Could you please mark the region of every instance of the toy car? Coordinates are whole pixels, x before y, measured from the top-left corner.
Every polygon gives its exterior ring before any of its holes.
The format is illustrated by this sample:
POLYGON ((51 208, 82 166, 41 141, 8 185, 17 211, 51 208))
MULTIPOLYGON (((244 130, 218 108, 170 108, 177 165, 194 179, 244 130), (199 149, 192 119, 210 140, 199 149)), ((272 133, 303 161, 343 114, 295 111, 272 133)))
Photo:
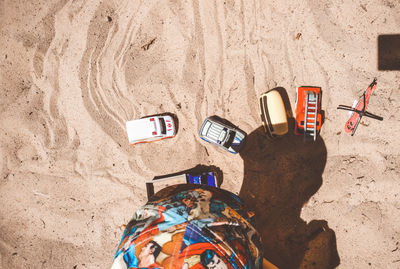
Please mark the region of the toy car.
POLYGON ((296 103, 295 105, 296 117, 295 134, 300 135, 304 135, 305 138, 312 138, 315 142, 316 137, 320 130, 322 124, 321 105, 321 97, 322 93, 320 87, 298 87, 296 91, 296 103))
POLYGON ((149 200, 154 194, 163 189, 170 186, 180 184, 203 184, 214 187, 218 187, 216 175, 212 172, 204 172, 200 173, 193 174, 185 173, 172 176, 166 176, 156 177, 151 180, 146 181, 147 196, 148 196, 149 200))
POLYGON ((126 126, 129 142, 130 144, 134 145, 139 143, 143 143, 157 141, 168 138, 174 137, 176 132, 175 127, 174 121, 172 117, 168 115, 164 116, 156 116, 146 117, 126 122, 126 126))
POLYGON ((259 99, 260 104, 260 113, 263 125, 266 132, 270 138, 275 138, 288 132, 288 124, 285 107, 281 96, 279 92, 273 89, 266 92, 261 95, 259 99))
POLYGON ((200 138, 208 142, 216 145, 231 153, 235 154, 239 152, 243 146, 246 135, 244 132, 236 128, 229 126, 222 122, 219 118, 215 117, 206 118, 201 127, 199 133, 200 138))

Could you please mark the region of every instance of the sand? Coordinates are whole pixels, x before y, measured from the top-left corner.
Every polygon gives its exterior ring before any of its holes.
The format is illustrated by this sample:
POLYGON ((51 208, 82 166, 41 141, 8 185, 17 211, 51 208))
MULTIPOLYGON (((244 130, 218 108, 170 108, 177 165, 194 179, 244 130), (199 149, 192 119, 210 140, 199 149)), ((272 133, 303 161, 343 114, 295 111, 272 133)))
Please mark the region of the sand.
POLYGON ((240 195, 257 213, 259 230, 263 238, 266 258, 281 268, 400 268, 400 186, 398 182, 400 171, 400 71, 378 71, 377 39, 381 34, 400 34, 400 3, 395 0, 335 1, 126 1, 17 1, 5 0, 0 2, 0 261, 1 268, 109 268, 122 233, 122 226, 147 199, 144 181, 159 175, 174 173, 201 165, 216 167, 222 171, 222 187, 240 195), (327 116, 319 138, 314 144, 304 144, 301 137, 293 136, 293 120, 288 135, 276 141, 269 141, 262 132, 258 108, 258 95, 277 86, 284 93, 289 116, 295 107, 295 88, 302 85, 320 86, 323 91, 322 107, 327 116), (163 112, 173 113, 178 119, 179 129, 176 138, 133 147, 128 144, 125 121, 163 112), (250 136, 242 154, 232 155, 201 141, 197 134, 204 117, 217 115, 234 123, 250 136), (351 105, 362 93, 374 77, 378 77, 378 87, 371 97, 369 111, 385 117, 382 122, 364 118, 354 138, 343 131, 348 112, 335 109, 340 104, 351 105))

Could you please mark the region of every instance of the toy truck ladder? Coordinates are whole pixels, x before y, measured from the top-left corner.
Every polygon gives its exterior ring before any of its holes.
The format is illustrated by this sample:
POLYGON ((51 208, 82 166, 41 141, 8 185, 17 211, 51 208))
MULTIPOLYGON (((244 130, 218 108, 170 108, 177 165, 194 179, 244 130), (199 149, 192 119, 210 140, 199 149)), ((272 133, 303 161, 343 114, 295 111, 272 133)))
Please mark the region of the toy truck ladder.
POLYGON ((317 130, 317 123, 318 95, 313 92, 309 91, 311 92, 307 92, 305 110, 304 134, 305 138, 308 135, 313 137, 314 141, 316 140, 317 130))

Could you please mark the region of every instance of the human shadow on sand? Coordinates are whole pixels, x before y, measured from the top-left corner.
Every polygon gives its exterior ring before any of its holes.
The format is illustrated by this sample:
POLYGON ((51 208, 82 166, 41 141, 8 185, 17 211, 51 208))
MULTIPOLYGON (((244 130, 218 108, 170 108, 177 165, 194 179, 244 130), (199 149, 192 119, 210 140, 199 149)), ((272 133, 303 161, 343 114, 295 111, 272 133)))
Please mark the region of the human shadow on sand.
MULTIPOLYGON (((327 151, 323 139, 319 136, 315 142, 304 143, 302 136, 297 136, 290 132, 286 135, 275 140, 270 140, 266 136, 262 125, 248 135, 246 144, 240 153, 244 163, 244 178, 240 196, 250 208, 254 209, 256 213, 256 226, 262 237, 265 257, 281 269, 306 268, 335 268, 339 263, 339 258, 336 247, 336 239, 334 231, 328 227, 327 222, 323 220, 316 220, 306 223, 300 216, 303 205, 315 194, 322 184, 322 174, 326 163, 327 151)), ((294 126, 293 119, 289 119, 289 126, 294 126)))

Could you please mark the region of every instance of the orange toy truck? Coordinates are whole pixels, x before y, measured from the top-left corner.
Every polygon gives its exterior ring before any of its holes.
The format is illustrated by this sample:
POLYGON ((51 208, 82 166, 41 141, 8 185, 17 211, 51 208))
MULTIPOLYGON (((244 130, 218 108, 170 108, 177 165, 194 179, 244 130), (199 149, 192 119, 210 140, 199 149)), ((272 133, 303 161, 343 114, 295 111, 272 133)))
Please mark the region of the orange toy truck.
POLYGON ((296 89, 296 100, 295 107, 296 117, 295 134, 300 135, 304 135, 304 139, 312 138, 315 142, 316 137, 320 130, 322 123, 323 118, 321 112, 321 99, 322 93, 320 87, 315 87, 303 86, 296 89))

